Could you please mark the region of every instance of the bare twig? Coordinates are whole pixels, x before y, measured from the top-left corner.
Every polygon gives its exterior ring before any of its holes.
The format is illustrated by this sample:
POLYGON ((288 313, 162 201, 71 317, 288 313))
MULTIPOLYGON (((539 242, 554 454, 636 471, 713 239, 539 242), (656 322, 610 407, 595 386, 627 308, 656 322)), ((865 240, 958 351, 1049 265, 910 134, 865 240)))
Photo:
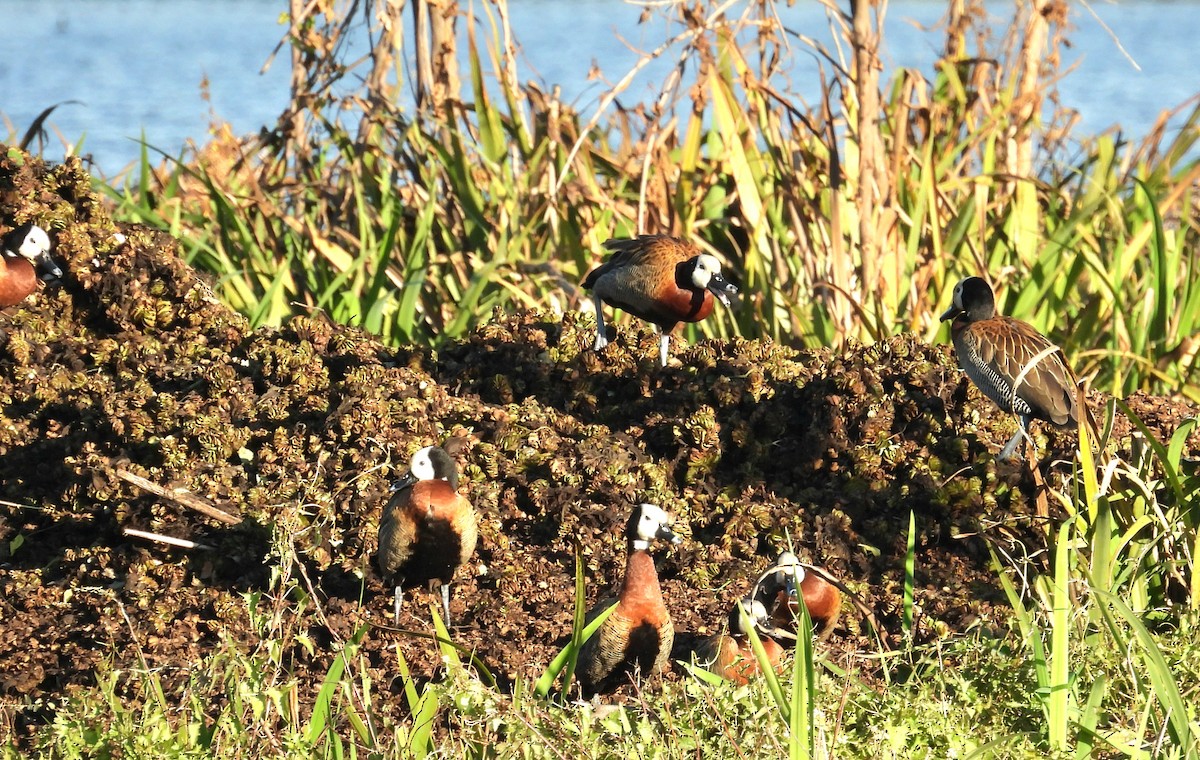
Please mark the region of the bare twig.
POLYGON ((866 620, 875 630, 880 637, 880 641, 886 649, 891 650, 883 636, 884 630, 870 606, 867 605, 860 595, 848 587, 839 579, 835 577, 822 567, 800 562, 799 564, 808 572, 812 572, 840 590, 850 600, 862 619, 866 620))
POLYGON ((735 0, 727 0, 712 11, 700 28, 690 28, 671 38, 651 52, 643 55, 630 69, 621 80, 604 95, 589 121, 579 132, 579 136, 569 152, 563 164, 563 170, 556 183, 551 189, 551 195, 556 197, 566 182, 570 173, 568 169, 607 109, 616 99, 633 81, 638 73, 653 61, 658 59, 673 46, 682 42, 690 42, 709 30, 714 22, 735 4, 735 0))
POLYGON ((34 510, 35 511, 45 511, 43 508, 35 505, 27 504, 23 504, 6 500, 0 499, 0 506, 5 506, 13 508, 34 510))
POLYGON ((141 538, 187 549, 202 549, 211 550, 213 547, 188 540, 151 532, 128 528, 122 530, 123 535, 141 538))
POLYGON ((201 513, 208 517, 230 525, 235 525, 243 521, 241 517, 233 515, 214 506, 207 500, 181 488, 167 489, 139 476, 119 468, 116 473, 119 478, 137 487, 187 508, 201 513))
POLYGON ((1124 46, 1119 37, 1112 29, 1096 12, 1086 0, 1081 0, 1081 3, 1093 18, 1109 35, 1117 49, 1136 71, 1141 72, 1142 68, 1124 46))

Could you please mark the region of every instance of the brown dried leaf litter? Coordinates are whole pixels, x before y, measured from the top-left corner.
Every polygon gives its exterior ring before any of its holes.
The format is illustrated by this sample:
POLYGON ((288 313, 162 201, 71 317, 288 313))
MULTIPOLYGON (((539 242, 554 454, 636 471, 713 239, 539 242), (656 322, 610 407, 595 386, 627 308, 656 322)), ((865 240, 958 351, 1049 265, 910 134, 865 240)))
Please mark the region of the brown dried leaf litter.
MULTIPOLYGON (((918 637, 926 639, 968 626, 1000 598, 987 565, 982 529, 1038 544, 1032 481, 1027 468, 996 466, 991 457, 1014 426, 967 385, 945 346, 926 346, 906 336, 842 352, 793 350, 760 340, 710 341, 676 352, 683 364, 658 370, 653 334, 628 326, 601 356, 591 350, 591 320, 528 313, 501 315, 447 350, 393 349, 317 315, 295 319, 282 328, 255 330, 213 298, 210 288, 179 257, 175 240, 146 228, 113 224, 77 160, 55 167, 6 151, 0 162, 0 231, 31 218, 51 230, 66 282, 0 314, 0 479, 6 504, 0 506, 0 698, 12 704, 94 684, 97 665, 130 666, 140 654, 172 684, 219 646, 252 649, 258 642, 242 593, 269 590, 269 563, 294 545, 300 560, 283 571, 313 584, 318 600, 302 607, 294 598, 261 603, 318 644, 314 655, 294 644, 290 656, 298 678, 315 692, 328 667, 328 646, 366 621, 387 622, 391 600, 370 565, 378 517, 391 480, 416 448, 458 434, 466 493, 480 511, 480 549, 453 587, 454 636, 503 679, 541 673, 570 630, 575 552, 583 552, 591 572, 589 601, 610 590, 623 568, 621 528, 633 501, 653 501, 674 512, 686 542, 657 561, 681 648, 720 625, 729 606, 790 537, 802 559, 823 565, 854 589, 890 636, 898 631, 905 534, 910 510, 917 514, 918 637), (187 491, 245 519, 235 527, 207 518, 120 479, 120 470, 187 491), (185 550, 125 537, 126 527, 192 540, 212 549, 185 550)), ((432 675, 438 662, 427 642, 372 628, 364 644, 377 682, 398 690, 392 645, 398 640, 417 672, 432 675)), ((1130 403, 1165 437, 1195 408, 1163 398, 1134 398, 1130 403)), ((849 610, 828 645, 840 656, 877 650, 849 610)), ((400 625, 428 632, 430 594, 411 593, 400 625)), ((1051 429, 1041 441, 1047 461, 1069 454, 1072 438, 1051 429)))

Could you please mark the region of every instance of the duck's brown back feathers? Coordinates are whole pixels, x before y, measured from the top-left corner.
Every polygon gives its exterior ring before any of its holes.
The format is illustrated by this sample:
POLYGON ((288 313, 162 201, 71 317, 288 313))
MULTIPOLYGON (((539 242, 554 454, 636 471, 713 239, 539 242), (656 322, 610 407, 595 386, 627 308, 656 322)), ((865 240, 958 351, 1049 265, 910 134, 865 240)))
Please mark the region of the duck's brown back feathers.
POLYGON ((713 311, 715 298, 712 293, 691 283, 691 269, 702 252, 689 242, 668 236, 649 235, 634 238, 609 240, 604 246, 614 253, 601 265, 588 274, 582 284, 584 288, 594 291, 603 301, 645 320, 656 324, 665 332, 670 332, 678 322, 695 322, 705 318, 713 311))
POLYGON ((988 319, 972 322, 957 318, 952 325, 952 337, 960 364, 971 380, 1003 410, 1028 415, 1061 426, 1077 425, 1078 417, 1075 378, 1060 350, 1044 336, 1027 323, 1007 316, 995 316, 988 319))

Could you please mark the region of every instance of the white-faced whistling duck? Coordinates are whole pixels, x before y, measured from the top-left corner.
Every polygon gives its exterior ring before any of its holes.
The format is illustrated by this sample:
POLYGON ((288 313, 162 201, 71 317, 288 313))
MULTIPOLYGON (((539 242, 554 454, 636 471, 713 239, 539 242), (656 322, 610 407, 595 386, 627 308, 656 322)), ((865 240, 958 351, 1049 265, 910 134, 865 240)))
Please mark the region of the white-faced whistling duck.
POLYGON ((62 277, 62 271, 50 256, 51 242, 45 230, 31 223, 26 223, 3 235, 0 256, 0 308, 18 304, 39 287, 39 272, 47 279, 62 277))
POLYGON ((784 551, 766 570, 758 584, 755 597, 763 603, 773 624, 777 629, 794 634, 796 630, 796 617, 799 611, 798 601, 802 599, 808 611, 815 633, 822 639, 831 632, 840 614, 841 602, 841 591, 815 571, 808 571, 791 551, 784 551))
POLYGON ((457 568, 472 556, 477 540, 477 516, 469 501, 457 493, 458 473, 454 461, 443 448, 431 446, 420 449, 413 457, 408 474, 392 485, 393 494, 384 510, 379 525, 377 559, 383 580, 394 584, 394 621, 398 625, 403 589, 423 584, 440 583, 446 625, 450 626, 449 585, 457 568))
POLYGON ((747 683, 749 679, 762 671, 749 641, 747 625, 753 626, 758 634, 768 661, 777 670, 784 651, 780 644, 772 637, 778 633, 761 601, 751 597, 744 598, 734 605, 728 617, 728 626, 726 630, 703 641, 696 649, 697 662, 707 669, 728 680, 741 684, 747 683))
POLYGON ((713 310, 715 298, 729 307, 730 296, 738 294, 737 288, 722 277, 720 263, 716 257, 704 253, 687 241, 663 235, 645 235, 630 239, 612 239, 603 244, 612 254, 605 262, 587 275, 581 286, 593 293, 597 325, 597 336, 594 347, 597 351, 608 345, 601 304, 606 303, 630 313, 657 326, 660 331, 660 362, 664 367, 667 363, 669 336, 679 322, 697 322, 707 317, 713 310))
POLYGON ((941 315, 941 321, 952 320, 951 332, 958 363, 973 383, 1004 411, 1018 414, 1019 428, 996 458, 1003 461, 1013 455, 1019 443, 1028 438, 1027 430, 1031 419, 1041 419, 1062 427, 1076 425, 1078 421, 1075 379, 1059 348, 1027 323, 996 313, 993 291, 986 281, 978 277, 966 277, 955 286, 951 307, 941 315))
POLYGON ((682 539, 670 529, 672 519, 663 509, 651 504, 640 504, 634 510, 626 526, 627 554, 625 574, 618 598, 605 600, 592 608, 587 615, 588 622, 616 603, 612 613, 580 650, 577 671, 584 692, 599 693, 612 690, 636 674, 646 677, 664 670, 674 642, 673 624, 664 603, 653 560, 649 552, 651 542, 658 538, 678 545, 682 539))

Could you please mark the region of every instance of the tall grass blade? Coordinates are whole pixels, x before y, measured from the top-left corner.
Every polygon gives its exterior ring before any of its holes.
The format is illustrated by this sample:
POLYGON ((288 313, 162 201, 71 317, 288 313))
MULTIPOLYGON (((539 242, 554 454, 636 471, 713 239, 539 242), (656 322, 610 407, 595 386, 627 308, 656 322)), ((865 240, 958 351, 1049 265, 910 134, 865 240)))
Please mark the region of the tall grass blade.
POLYGON ((1189 710, 1176 681, 1174 673, 1155 640, 1138 615, 1116 595, 1096 590, 1095 595, 1110 607, 1126 623, 1138 646, 1134 649, 1144 661, 1154 694, 1166 715, 1167 727, 1174 745, 1182 750, 1190 757, 1200 756, 1200 728, 1190 716, 1189 710))
POLYGON ((789 714, 790 718, 789 744, 790 760, 807 760, 813 757, 815 751, 816 727, 815 719, 816 673, 814 660, 812 623, 806 606, 801 602, 796 619, 797 642, 793 654, 792 688, 789 714))
POLYGON ((1074 555, 1072 544, 1073 539, 1072 520, 1068 519, 1060 528, 1054 550, 1052 605, 1050 620, 1051 632, 1051 643, 1049 655, 1049 681, 1046 692, 1049 738, 1051 751, 1067 751, 1071 720, 1070 707, 1071 685, 1069 668, 1071 655, 1069 648, 1072 605, 1070 591, 1070 574, 1071 560, 1074 555))
POLYGON ((571 638, 568 643, 549 664, 535 683, 535 694, 540 698, 546 698, 559 674, 563 675, 561 694, 566 695, 569 691, 577 663, 580 647, 594 635, 615 609, 616 603, 603 610, 585 628, 585 570, 582 555, 577 552, 576 559, 575 582, 575 605, 571 638))
POLYGON ((905 637, 911 639, 913 631, 913 624, 915 593, 915 548, 916 544, 915 513, 910 509, 907 541, 904 562, 904 574, 902 624, 905 637))
POLYGON ((1077 726, 1075 756, 1080 760, 1090 760, 1096 748, 1095 741, 1098 737, 1097 729, 1100 719, 1103 714, 1103 702, 1107 692, 1108 678, 1101 673, 1093 683, 1087 701, 1082 710, 1077 726))
POLYGON ((343 680, 343 675, 348 662, 348 658, 356 652, 369 626, 363 625, 357 630, 341 651, 336 654, 328 670, 318 693, 305 734, 309 746, 315 746, 325 732, 329 722, 333 698, 343 680))
POLYGON ((395 647, 398 668, 403 681, 404 694, 412 717, 412 723, 406 737, 405 751, 416 760, 423 760, 435 749, 432 732, 439 706, 436 691, 428 686, 419 693, 412 677, 407 663, 397 642, 395 647))

